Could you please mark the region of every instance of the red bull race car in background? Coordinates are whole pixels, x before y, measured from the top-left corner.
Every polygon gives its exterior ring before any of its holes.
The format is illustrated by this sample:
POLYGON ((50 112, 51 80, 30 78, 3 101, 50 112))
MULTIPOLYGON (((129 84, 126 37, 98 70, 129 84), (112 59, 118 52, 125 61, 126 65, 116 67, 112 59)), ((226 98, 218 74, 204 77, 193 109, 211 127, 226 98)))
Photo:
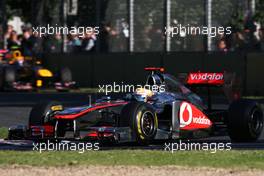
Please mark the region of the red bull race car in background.
POLYGON ((72 79, 72 74, 70 68, 62 68, 58 73, 54 73, 51 71, 45 68, 41 65, 41 61, 36 59, 32 57, 28 57, 22 56, 20 49, 10 50, 0 50, 0 90, 4 91, 5 90, 34 90, 42 88, 53 87, 59 91, 69 90, 69 89, 74 87, 75 83, 72 79))
MULTIPOLYGON (((52 139, 81 139, 88 140, 109 141, 114 143, 131 142, 136 142, 142 144, 148 144, 158 140, 164 140, 191 139, 199 132, 203 132, 203 137, 216 135, 219 130, 226 130, 232 141, 241 141, 245 142, 256 141, 260 135, 263 129, 263 114, 262 110, 256 102, 250 100, 240 99, 239 96, 230 96, 230 103, 227 108, 219 109, 212 109, 211 105, 206 105, 200 97, 189 89, 180 81, 171 75, 164 73, 164 68, 145 68, 145 70, 150 72, 147 78, 146 85, 162 87, 163 92, 159 90, 155 92, 146 88, 137 89, 135 92, 126 94, 122 99, 113 99, 110 97, 106 97, 99 99, 94 103, 79 107, 64 108, 62 104, 58 102, 46 102, 40 103, 33 107, 29 117, 28 126, 14 126, 9 128, 9 139, 31 139, 35 140, 52 139)), ((187 74, 184 79, 186 85, 195 86, 201 85, 223 87, 232 91, 231 87, 234 82, 233 76, 226 73, 205 73, 200 72, 187 74)))

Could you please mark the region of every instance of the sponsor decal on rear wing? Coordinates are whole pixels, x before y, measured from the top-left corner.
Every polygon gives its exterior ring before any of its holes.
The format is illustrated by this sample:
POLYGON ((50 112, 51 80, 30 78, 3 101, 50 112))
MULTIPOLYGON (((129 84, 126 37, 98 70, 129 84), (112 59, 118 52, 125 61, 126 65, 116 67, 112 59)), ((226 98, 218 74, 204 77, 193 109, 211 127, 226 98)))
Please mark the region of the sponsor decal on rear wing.
POLYGON ((187 78, 187 84, 193 85, 194 84, 200 84, 217 85, 223 85, 224 83, 224 73, 219 73, 203 72, 198 72, 196 73, 190 73, 187 78))

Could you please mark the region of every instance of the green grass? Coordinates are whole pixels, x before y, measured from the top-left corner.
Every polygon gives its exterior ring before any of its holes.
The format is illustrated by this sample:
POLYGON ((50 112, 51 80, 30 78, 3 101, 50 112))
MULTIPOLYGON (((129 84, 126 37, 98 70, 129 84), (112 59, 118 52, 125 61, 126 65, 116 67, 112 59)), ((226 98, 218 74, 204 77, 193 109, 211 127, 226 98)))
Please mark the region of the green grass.
POLYGON ((0 139, 2 139, 7 138, 8 134, 8 128, 4 127, 0 127, 0 139))
MULTIPOLYGON (((126 165, 149 166, 154 166, 175 165, 179 166, 202 167, 228 168, 251 169, 260 169, 264 170, 264 150, 259 150, 255 151, 251 150, 246 151, 240 150, 222 151, 218 151, 215 153, 210 153, 210 151, 177 151, 173 153, 166 151, 135 150, 113 150, 109 151, 86 151, 83 153, 64 151, 53 151, 39 153, 38 151, 0 151, 0 164, 1 166, 17 164, 16 165, 46 166, 58 166, 81 165, 126 165)), ((0 138, 5 138, 7 135, 7 128, 2 127, 0 130, 0 138)))
POLYGON ((152 166, 157 166, 172 165, 196 167, 205 166, 205 167, 226 168, 253 169, 260 169, 264 170, 264 151, 220 151, 213 154, 209 152, 195 151, 176 152, 172 153, 165 151, 157 151, 135 150, 114 150, 110 151, 87 151, 81 154, 77 152, 45 152, 41 153, 34 151, 27 152, 9 151, 0 151, 0 165, 8 165, 12 164, 21 165, 44 166, 58 166, 81 165, 123 165, 152 166))
POLYGON ((264 99, 264 96, 244 96, 241 98, 248 99, 259 100, 264 99))

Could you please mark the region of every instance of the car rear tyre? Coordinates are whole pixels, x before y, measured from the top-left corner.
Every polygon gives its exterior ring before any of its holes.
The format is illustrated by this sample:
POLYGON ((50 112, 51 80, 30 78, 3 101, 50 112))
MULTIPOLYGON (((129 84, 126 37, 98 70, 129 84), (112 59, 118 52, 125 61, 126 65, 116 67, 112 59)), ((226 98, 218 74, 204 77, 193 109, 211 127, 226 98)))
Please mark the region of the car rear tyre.
POLYGON ((4 90, 4 73, 3 69, 0 69, 0 91, 4 90))
POLYGON ((66 67, 67 68, 62 68, 60 71, 60 77, 62 82, 64 83, 68 82, 72 82, 72 73, 70 69, 66 67))
POLYGON ((4 78, 5 76, 5 82, 9 84, 11 84, 16 81, 16 72, 14 68, 10 67, 9 67, 5 69, 4 78))
POLYGON ((120 124, 120 126, 124 127, 128 126, 131 128, 132 132, 132 137, 140 144, 147 144, 154 140, 154 139, 156 135, 158 124, 157 116, 154 110, 149 104, 142 102, 131 102, 124 107, 121 113, 120 124))
POLYGON ((229 135, 232 141, 237 142, 246 142, 255 141, 258 139, 262 132, 264 119, 262 110, 256 102, 248 100, 237 100, 232 103, 229 108, 228 115, 228 129, 229 135))

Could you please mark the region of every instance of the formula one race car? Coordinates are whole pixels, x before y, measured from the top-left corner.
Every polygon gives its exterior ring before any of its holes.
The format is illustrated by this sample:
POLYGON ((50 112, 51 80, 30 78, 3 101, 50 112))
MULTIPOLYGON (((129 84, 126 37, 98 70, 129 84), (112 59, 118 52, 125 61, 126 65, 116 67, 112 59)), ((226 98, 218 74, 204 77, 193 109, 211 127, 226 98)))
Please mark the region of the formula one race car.
MULTIPOLYGON (((30 114, 28 126, 15 126, 9 128, 9 139, 80 139, 95 140, 117 142, 135 142, 143 144, 147 144, 157 140, 166 140, 188 138, 192 138, 195 133, 201 131, 208 136, 216 135, 216 132, 220 129, 227 129, 230 138, 234 141, 256 141, 263 130, 263 114, 261 109, 256 102, 237 98, 230 104, 228 109, 212 109, 205 105, 200 97, 191 91, 174 77, 168 74, 163 73, 164 68, 145 68, 145 70, 150 71, 146 84, 148 88, 139 88, 133 93, 129 93, 122 99, 114 100, 108 97, 97 100, 96 103, 85 106, 68 108, 64 108, 61 103, 55 102, 41 103, 36 105, 32 110, 30 114)), ((187 83, 194 84, 221 86, 232 84, 230 80, 226 80, 225 73, 200 73, 190 73, 186 79, 187 83)))
POLYGON ((26 57, 22 55, 18 48, 10 51, 6 50, 0 50, 0 90, 34 90, 42 88, 53 87, 60 91, 67 90, 74 87, 75 83, 72 79, 71 71, 67 68, 62 68, 59 72, 54 74, 49 70, 45 68, 41 65, 41 61, 36 59, 32 57, 26 57))

